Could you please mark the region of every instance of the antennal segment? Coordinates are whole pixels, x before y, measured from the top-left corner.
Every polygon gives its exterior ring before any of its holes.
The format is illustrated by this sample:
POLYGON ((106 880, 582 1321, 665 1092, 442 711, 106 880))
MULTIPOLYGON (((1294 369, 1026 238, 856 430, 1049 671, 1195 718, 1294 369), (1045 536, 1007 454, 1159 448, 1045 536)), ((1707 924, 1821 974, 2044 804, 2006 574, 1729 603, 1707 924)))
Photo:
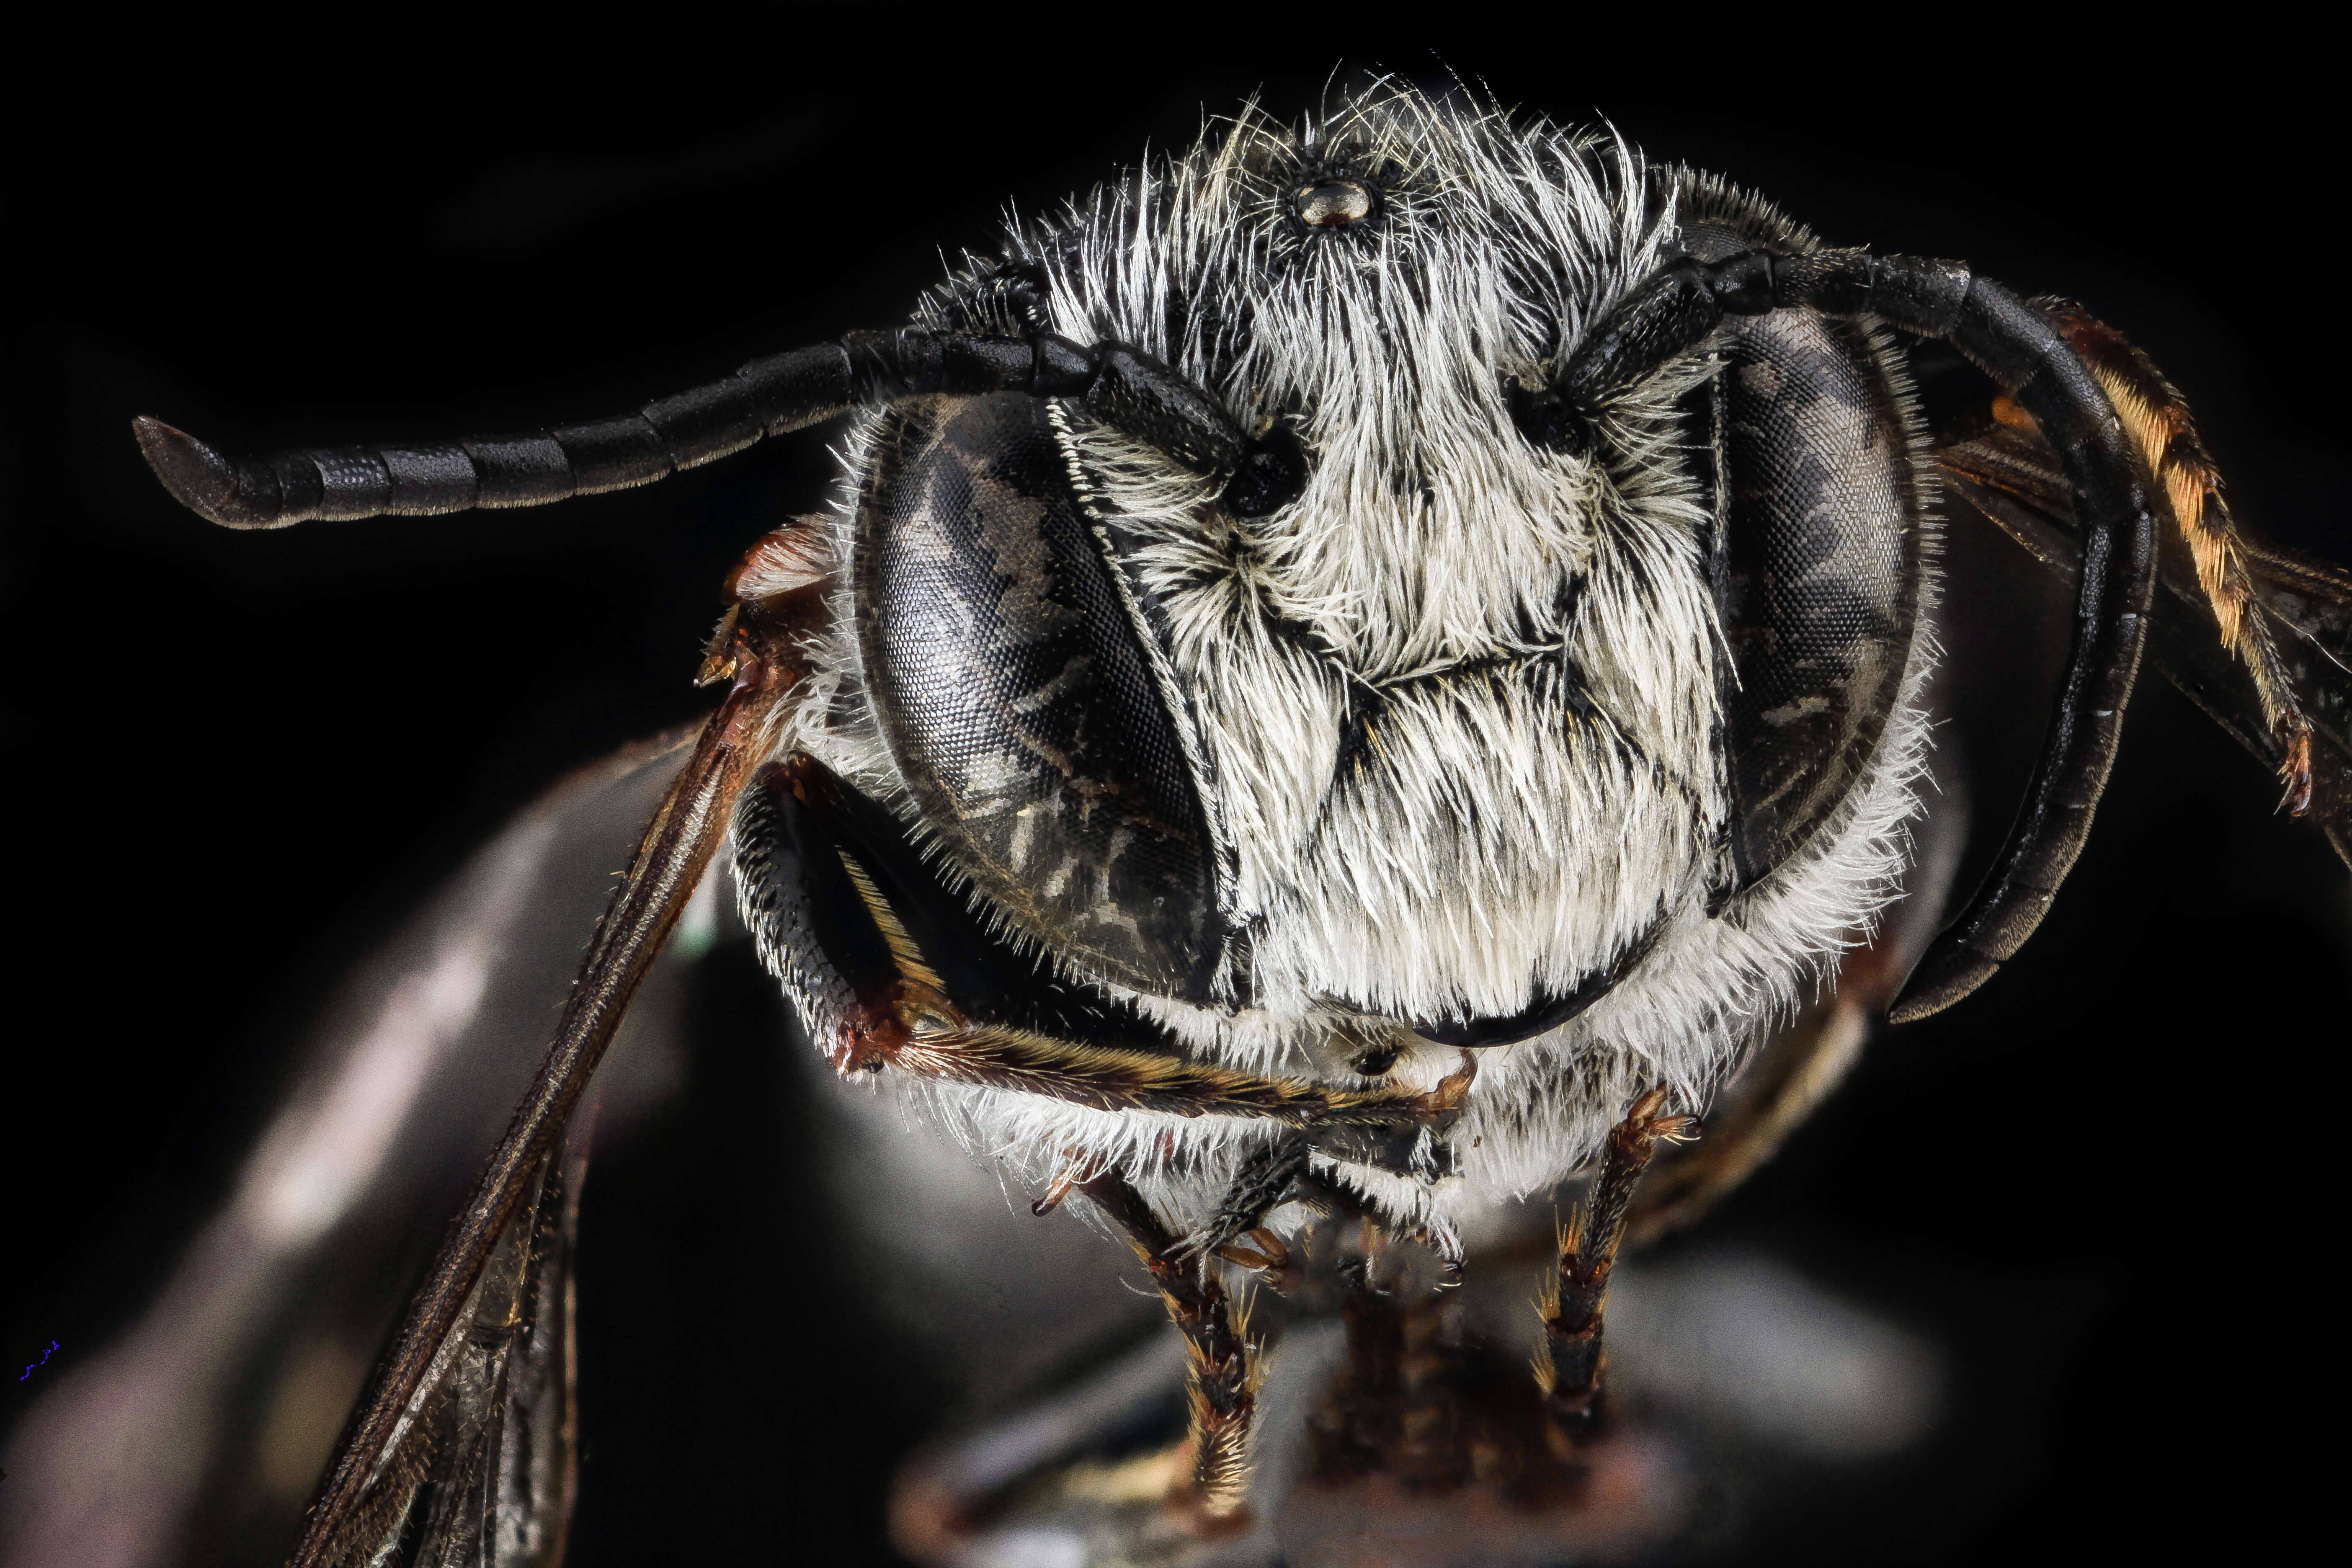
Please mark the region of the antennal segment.
POLYGON ((646 404, 634 414, 523 434, 418 444, 376 444, 291 449, 256 458, 229 457, 182 430, 144 415, 133 420, 133 432, 152 469, 175 499, 215 523, 238 529, 269 529, 314 519, 341 520, 533 505, 646 484, 855 408, 929 395, 1017 391, 1076 401, 1092 416, 1201 474, 1231 475, 1242 466, 1246 441, 1217 400, 1160 362, 1118 344, 1082 345, 1047 333, 1022 339, 910 331, 860 334, 750 363, 724 380, 646 404))

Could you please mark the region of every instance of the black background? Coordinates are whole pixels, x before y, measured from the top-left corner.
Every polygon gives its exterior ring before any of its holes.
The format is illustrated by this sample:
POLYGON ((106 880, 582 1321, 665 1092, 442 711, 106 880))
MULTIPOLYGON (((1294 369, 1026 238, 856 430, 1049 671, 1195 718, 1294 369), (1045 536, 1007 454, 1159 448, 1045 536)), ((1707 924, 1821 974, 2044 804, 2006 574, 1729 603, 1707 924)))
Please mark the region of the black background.
MULTIPOLYGON (((652 489, 547 509, 227 534, 170 505, 137 460, 126 420, 152 411, 227 447, 446 435, 614 412, 784 346, 898 318, 954 247, 985 245, 1004 203, 1036 211, 1255 90, 1283 113, 1313 104, 1336 65, 1378 65, 1435 86, 1455 69, 1555 118, 1607 117, 1643 147, 1758 185, 1834 240, 1964 258, 2025 291, 2068 291, 2137 339, 2194 398, 2243 518, 2278 540, 2351 559, 2334 203, 2341 140, 2284 68, 2292 40, 2140 61, 2044 33, 2009 54, 1902 43, 1773 49, 1676 13, 1671 35, 1589 33, 1566 21, 1444 39, 1328 36, 1083 37, 1045 17, 966 37, 909 16, 859 28, 820 8, 790 26, 718 11, 647 12, 611 38, 439 26, 235 39, 90 34, 36 63, 5 147, 5 663, 12 921, 0 1359, 94 1353, 165 1277, 179 1242, 223 1196, 287 1073, 300 1023, 384 928, 509 815, 564 771, 699 710, 688 681, 728 565, 772 517, 814 505, 831 475, 821 438, 800 437, 652 489)), ((2305 1508, 2304 1425, 2336 1336, 2311 1273, 2333 1231, 2329 1077, 2348 1031, 2346 879, 2315 834, 2271 815, 2272 784, 2159 682, 2136 706, 2100 833, 2029 953, 1960 1011, 1881 1041, 1830 1109, 1727 1216, 1884 1300, 1912 1301, 1972 1351, 1958 1445, 1820 1534, 1822 1555, 1943 1557, 2244 1526, 2276 1541, 2305 1508)), ((670 1361, 646 1428, 597 1415, 636 1395, 619 1341, 663 1325, 614 1289, 599 1361, 594 1235, 730 1180, 729 1141, 773 1138, 704 1099, 601 1187, 611 1219, 591 1221, 586 1563, 786 1540, 876 1557, 883 1476, 925 1424, 922 1391, 800 1345, 823 1329, 781 1284, 740 1307, 774 1314, 776 1353, 746 1374, 670 1361), (664 1505, 716 1466, 723 1484, 684 1515, 664 1505)), ((704 1091, 770 1074, 747 1037, 695 1068, 704 1091)), ((772 1285, 822 1270, 804 1258, 759 1270, 772 1285)))

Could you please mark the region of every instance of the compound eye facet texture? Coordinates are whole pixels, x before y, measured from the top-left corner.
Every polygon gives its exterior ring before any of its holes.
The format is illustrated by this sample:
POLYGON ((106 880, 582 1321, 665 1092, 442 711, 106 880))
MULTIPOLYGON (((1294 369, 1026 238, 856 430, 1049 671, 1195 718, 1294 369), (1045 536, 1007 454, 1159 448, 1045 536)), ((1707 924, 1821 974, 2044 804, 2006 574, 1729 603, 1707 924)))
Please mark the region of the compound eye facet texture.
POLYGON ((1069 461, 1042 401, 1017 393, 921 402, 884 416, 868 500, 861 513, 856 572, 865 677, 886 737, 934 842, 1018 931, 1113 982, 1161 994, 1205 1000, 1223 950, 1213 842, 1197 783, 1143 639, 1152 635, 1119 588, 1118 566, 1073 489, 1069 461))
POLYGON ((1727 464, 1731 483, 1727 559, 1718 589, 1719 614, 1738 679, 1725 712, 1738 885, 1749 886, 1800 850, 1860 780, 1896 700, 1916 626, 1926 502, 1906 454, 1905 391, 1860 331, 1843 320, 1785 311, 1742 321, 1726 343, 1727 464))
POLYGON ((1308 227, 1340 228, 1359 224, 1372 216, 1376 204, 1370 188, 1356 181, 1335 180, 1301 187, 1294 195, 1294 207, 1300 221, 1308 227))

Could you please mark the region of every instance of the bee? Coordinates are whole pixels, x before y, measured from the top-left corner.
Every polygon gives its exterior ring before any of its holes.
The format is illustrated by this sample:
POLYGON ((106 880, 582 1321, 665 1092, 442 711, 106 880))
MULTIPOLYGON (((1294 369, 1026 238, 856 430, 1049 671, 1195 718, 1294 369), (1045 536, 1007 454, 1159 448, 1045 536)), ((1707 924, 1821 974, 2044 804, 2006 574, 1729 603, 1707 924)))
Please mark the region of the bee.
POLYGON ((1246 1516, 1261 1363, 1234 1280, 1307 1291, 1320 1268, 1369 1300, 1385 1253, 1411 1243, 1450 1284, 1487 1215, 1586 1170, 1593 1188, 1557 1244, 1512 1466, 1565 1465, 1602 1434, 1602 1306, 1622 1238, 1704 1206, 1803 1113, 1834 1032, 1786 1026, 1827 975, 1913 1019, 1960 1001, 2021 949, 2084 842, 2143 662, 2189 686, 2345 852, 2344 575, 2254 546, 2238 531, 2184 399, 2131 344, 2077 306, 2022 300, 1964 265, 1829 247, 1759 197, 1594 137, 1386 89, 1293 126, 1251 112, 958 269, 905 327, 780 355, 627 416, 504 437, 231 456, 152 419, 138 440, 173 494, 228 527, 534 504, 649 482, 831 418, 853 420, 838 503, 769 533, 744 556, 699 673, 722 697, 658 806, 593 942, 551 1051, 347 1432, 296 1561, 556 1550, 571 1502, 567 1246, 583 1150, 564 1133, 637 988, 722 852, 759 953, 838 1073, 898 1080, 1052 1209, 1080 1205, 1127 1239, 1164 1299, 1189 1362, 1190 1431, 1160 1502, 1178 1528, 1210 1536, 1246 1516), (2077 587, 2074 635, 2017 823, 1944 931, 1905 951, 1880 925, 1917 877, 1939 617, 1937 528, 1965 513, 2001 528, 2077 587), (1720 1116, 1666 1182, 1640 1184, 1760 1049, 1803 1085, 1720 1116))

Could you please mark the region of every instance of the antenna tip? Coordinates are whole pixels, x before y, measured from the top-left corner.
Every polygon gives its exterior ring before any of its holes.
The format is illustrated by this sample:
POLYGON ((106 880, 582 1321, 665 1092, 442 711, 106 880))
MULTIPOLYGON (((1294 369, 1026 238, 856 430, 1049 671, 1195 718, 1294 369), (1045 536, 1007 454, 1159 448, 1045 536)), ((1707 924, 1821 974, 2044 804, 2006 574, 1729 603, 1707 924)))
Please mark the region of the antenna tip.
POLYGON ((1979 987, 1998 971, 2000 962, 1947 934, 1936 942, 1919 962, 1889 1007, 1889 1021, 1900 1025, 1917 1021, 1947 1009, 1979 987))
POLYGON ((208 445, 175 427, 145 415, 132 419, 132 430, 142 452, 161 482, 175 500, 215 524, 238 530, 279 526, 276 509, 257 509, 231 463, 208 445))

